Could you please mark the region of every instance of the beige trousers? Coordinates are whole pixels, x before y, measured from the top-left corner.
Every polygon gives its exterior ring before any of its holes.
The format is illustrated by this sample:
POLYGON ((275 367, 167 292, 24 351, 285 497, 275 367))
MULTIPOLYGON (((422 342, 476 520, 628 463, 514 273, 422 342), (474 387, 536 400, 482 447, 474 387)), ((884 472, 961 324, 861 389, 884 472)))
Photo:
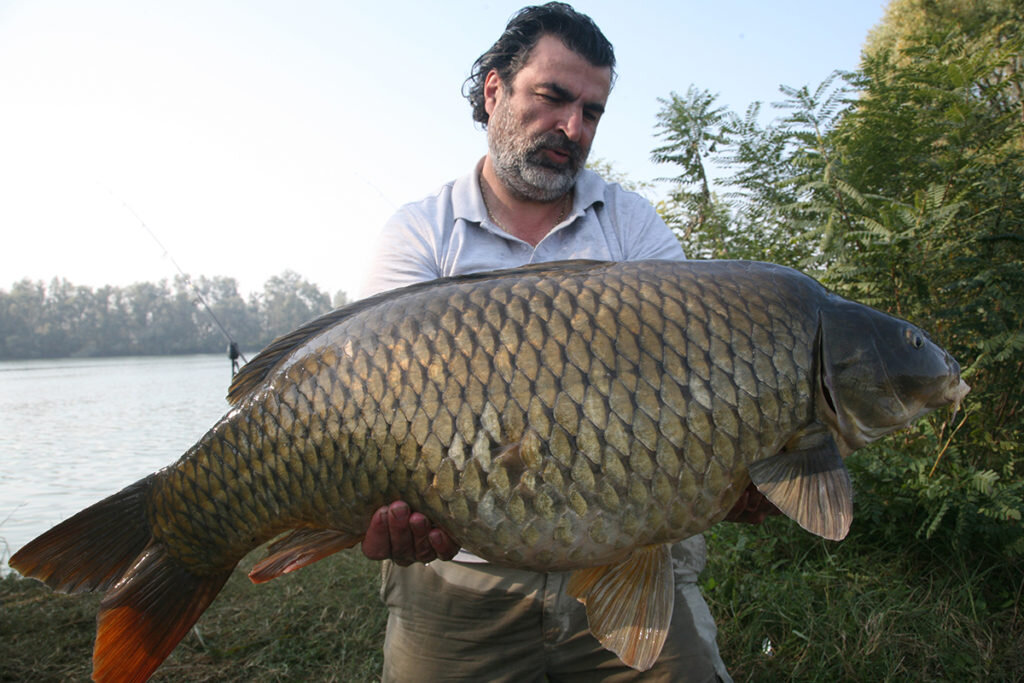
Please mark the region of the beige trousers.
POLYGON ((672 548, 677 593, 668 640, 655 667, 644 674, 629 668, 590 635, 583 606, 564 592, 569 573, 537 573, 472 563, 438 562, 401 567, 385 562, 381 594, 390 611, 384 650, 383 682, 389 683, 416 683, 420 681, 601 682, 650 681, 664 682, 731 681, 717 650, 715 624, 696 584, 695 563, 703 567, 703 538, 698 545, 687 541, 672 548))

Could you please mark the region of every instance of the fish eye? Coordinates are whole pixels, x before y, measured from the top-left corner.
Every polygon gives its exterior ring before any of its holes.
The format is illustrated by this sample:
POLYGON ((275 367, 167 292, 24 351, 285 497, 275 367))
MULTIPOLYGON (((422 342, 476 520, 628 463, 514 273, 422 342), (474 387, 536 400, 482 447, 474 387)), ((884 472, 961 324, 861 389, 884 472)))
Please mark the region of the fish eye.
POLYGON ((906 341, 915 349, 921 349, 924 345, 924 335, 918 330, 908 327, 905 332, 906 341))

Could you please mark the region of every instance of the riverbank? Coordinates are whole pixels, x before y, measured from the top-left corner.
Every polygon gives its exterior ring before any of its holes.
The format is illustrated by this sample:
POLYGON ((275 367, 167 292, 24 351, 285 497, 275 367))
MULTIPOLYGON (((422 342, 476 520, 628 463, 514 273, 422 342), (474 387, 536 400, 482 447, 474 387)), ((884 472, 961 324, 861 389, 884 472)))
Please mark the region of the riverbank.
MULTIPOLYGON (((887 546, 855 533, 839 544, 813 538, 784 519, 771 519, 761 529, 721 523, 709 534, 710 564, 701 581, 719 626, 720 647, 736 681, 1024 681, 1024 616, 1021 611, 1024 571, 1019 563, 938 552, 925 546, 907 547, 887 546)), ((261 553, 252 553, 199 622, 155 675, 153 681, 376 681, 379 676, 386 613, 377 596, 379 565, 350 550, 264 585, 252 586, 244 574, 261 553)), ((0 681, 87 680, 99 597, 56 595, 37 582, 8 577, 0 581, 0 681)))

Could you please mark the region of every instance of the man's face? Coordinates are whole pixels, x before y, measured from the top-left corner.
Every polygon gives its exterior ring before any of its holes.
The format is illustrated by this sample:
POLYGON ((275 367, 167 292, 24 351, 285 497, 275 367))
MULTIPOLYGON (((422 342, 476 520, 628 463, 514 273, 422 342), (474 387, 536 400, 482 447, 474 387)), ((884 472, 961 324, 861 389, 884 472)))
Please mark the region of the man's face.
POLYGON ((553 201, 570 191, 586 160, 610 90, 611 68, 593 66, 583 57, 566 47, 556 36, 542 36, 534 47, 526 63, 510 83, 503 83, 494 71, 488 75, 489 92, 485 104, 489 114, 488 139, 491 161, 500 180, 512 192, 522 198, 534 201, 553 201))

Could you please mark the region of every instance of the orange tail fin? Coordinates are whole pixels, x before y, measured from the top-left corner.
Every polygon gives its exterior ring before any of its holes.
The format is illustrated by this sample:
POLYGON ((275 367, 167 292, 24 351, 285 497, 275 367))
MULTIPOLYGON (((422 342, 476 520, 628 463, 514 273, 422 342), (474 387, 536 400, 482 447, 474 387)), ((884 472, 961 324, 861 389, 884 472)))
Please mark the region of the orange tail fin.
POLYGON ((198 576, 190 573, 168 557, 162 544, 154 544, 145 550, 125 577, 101 601, 93 659, 93 677, 95 681, 141 682, 146 680, 176 646, 217 595, 230 575, 232 570, 209 576, 198 576))
POLYGON ((57 590, 71 593, 100 590, 108 591, 101 603, 93 661, 93 678, 98 681, 145 681, 175 647, 222 588, 232 569, 207 576, 194 575, 168 556, 163 545, 153 541, 145 510, 145 501, 152 481, 148 477, 84 510, 33 540, 10 559, 9 565, 26 576, 38 579, 57 590))

